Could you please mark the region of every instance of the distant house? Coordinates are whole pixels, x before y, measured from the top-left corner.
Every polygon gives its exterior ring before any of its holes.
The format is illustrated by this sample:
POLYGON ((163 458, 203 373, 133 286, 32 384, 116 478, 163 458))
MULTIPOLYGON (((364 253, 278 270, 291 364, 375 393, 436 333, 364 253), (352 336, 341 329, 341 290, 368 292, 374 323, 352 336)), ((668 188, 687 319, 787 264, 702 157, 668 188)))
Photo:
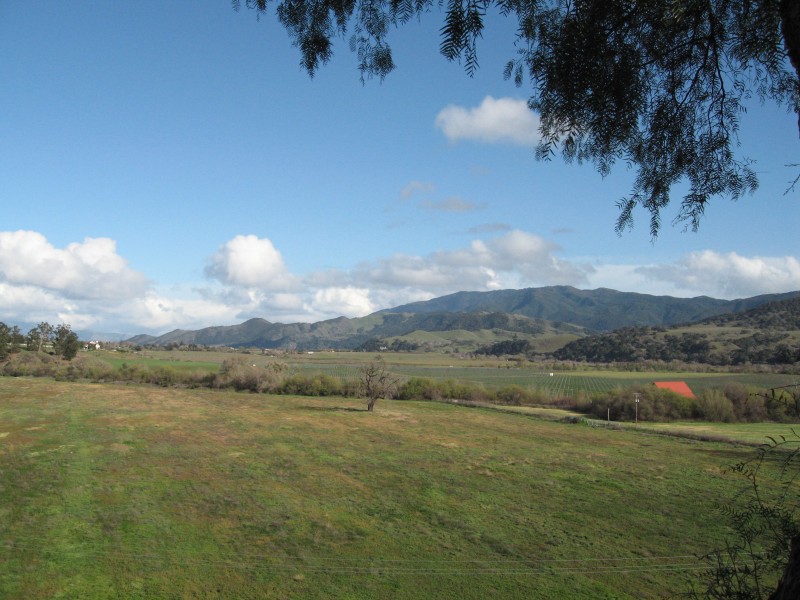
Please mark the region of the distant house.
POLYGON ((657 388, 669 390, 677 394, 690 398, 695 398, 696 396, 685 382, 681 381, 655 381, 654 384, 657 388))

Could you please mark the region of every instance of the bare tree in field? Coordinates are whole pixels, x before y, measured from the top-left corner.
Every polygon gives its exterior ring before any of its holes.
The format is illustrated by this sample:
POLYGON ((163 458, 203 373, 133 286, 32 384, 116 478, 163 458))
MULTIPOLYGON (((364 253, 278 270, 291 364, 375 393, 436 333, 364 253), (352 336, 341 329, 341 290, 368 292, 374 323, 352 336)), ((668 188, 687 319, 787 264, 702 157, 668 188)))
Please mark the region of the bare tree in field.
POLYGON ((385 362, 381 356, 376 356, 374 360, 363 366, 360 370, 361 374, 361 379, 360 381, 362 394, 367 398, 367 410, 372 411, 376 402, 380 398, 391 398, 395 392, 398 381, 387 369, 385 362))

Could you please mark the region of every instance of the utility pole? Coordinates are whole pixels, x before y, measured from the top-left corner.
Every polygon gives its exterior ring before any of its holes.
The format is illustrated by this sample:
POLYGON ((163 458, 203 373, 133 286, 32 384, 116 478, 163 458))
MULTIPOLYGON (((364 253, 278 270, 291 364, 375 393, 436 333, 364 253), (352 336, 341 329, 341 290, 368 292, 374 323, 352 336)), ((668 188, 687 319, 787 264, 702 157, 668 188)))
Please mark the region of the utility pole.
POLYGON ((638 404, 640 401, 640 393, 634 393, 635 399, 635 423, 638 424, 638 404))

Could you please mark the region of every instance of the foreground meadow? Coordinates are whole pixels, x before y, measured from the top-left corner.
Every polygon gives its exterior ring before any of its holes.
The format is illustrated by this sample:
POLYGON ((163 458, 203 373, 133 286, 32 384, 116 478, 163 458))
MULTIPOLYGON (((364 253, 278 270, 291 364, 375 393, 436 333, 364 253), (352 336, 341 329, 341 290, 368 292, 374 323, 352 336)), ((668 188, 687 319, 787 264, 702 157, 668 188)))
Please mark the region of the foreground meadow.
POLYGON ((714 503, 731 499, 744 482, 722 468, 752 455, 751 448, 547 421, 521 415, 438 403, 379 401, 374 413, 365 412, 360 401, 102 384, 59 383, 44 379, 0 378, 0 598, 15 598, 663 598, 683 592, 702 565, 696 557, 720 545, 729 532, 714 503))

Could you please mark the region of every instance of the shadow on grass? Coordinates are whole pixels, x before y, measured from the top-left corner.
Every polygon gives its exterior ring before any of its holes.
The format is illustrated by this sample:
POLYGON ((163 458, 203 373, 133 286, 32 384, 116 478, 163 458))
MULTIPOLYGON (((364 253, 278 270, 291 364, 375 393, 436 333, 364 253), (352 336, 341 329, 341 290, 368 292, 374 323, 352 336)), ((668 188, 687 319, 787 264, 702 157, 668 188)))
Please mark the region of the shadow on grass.
POLYGON ((298 406, 297 408, 302 410, 323 411, 332 411, 355 412, 368 412, 367 408, 353 407, 329 406, 314 406, 307 405, 303 406, 298 406))

